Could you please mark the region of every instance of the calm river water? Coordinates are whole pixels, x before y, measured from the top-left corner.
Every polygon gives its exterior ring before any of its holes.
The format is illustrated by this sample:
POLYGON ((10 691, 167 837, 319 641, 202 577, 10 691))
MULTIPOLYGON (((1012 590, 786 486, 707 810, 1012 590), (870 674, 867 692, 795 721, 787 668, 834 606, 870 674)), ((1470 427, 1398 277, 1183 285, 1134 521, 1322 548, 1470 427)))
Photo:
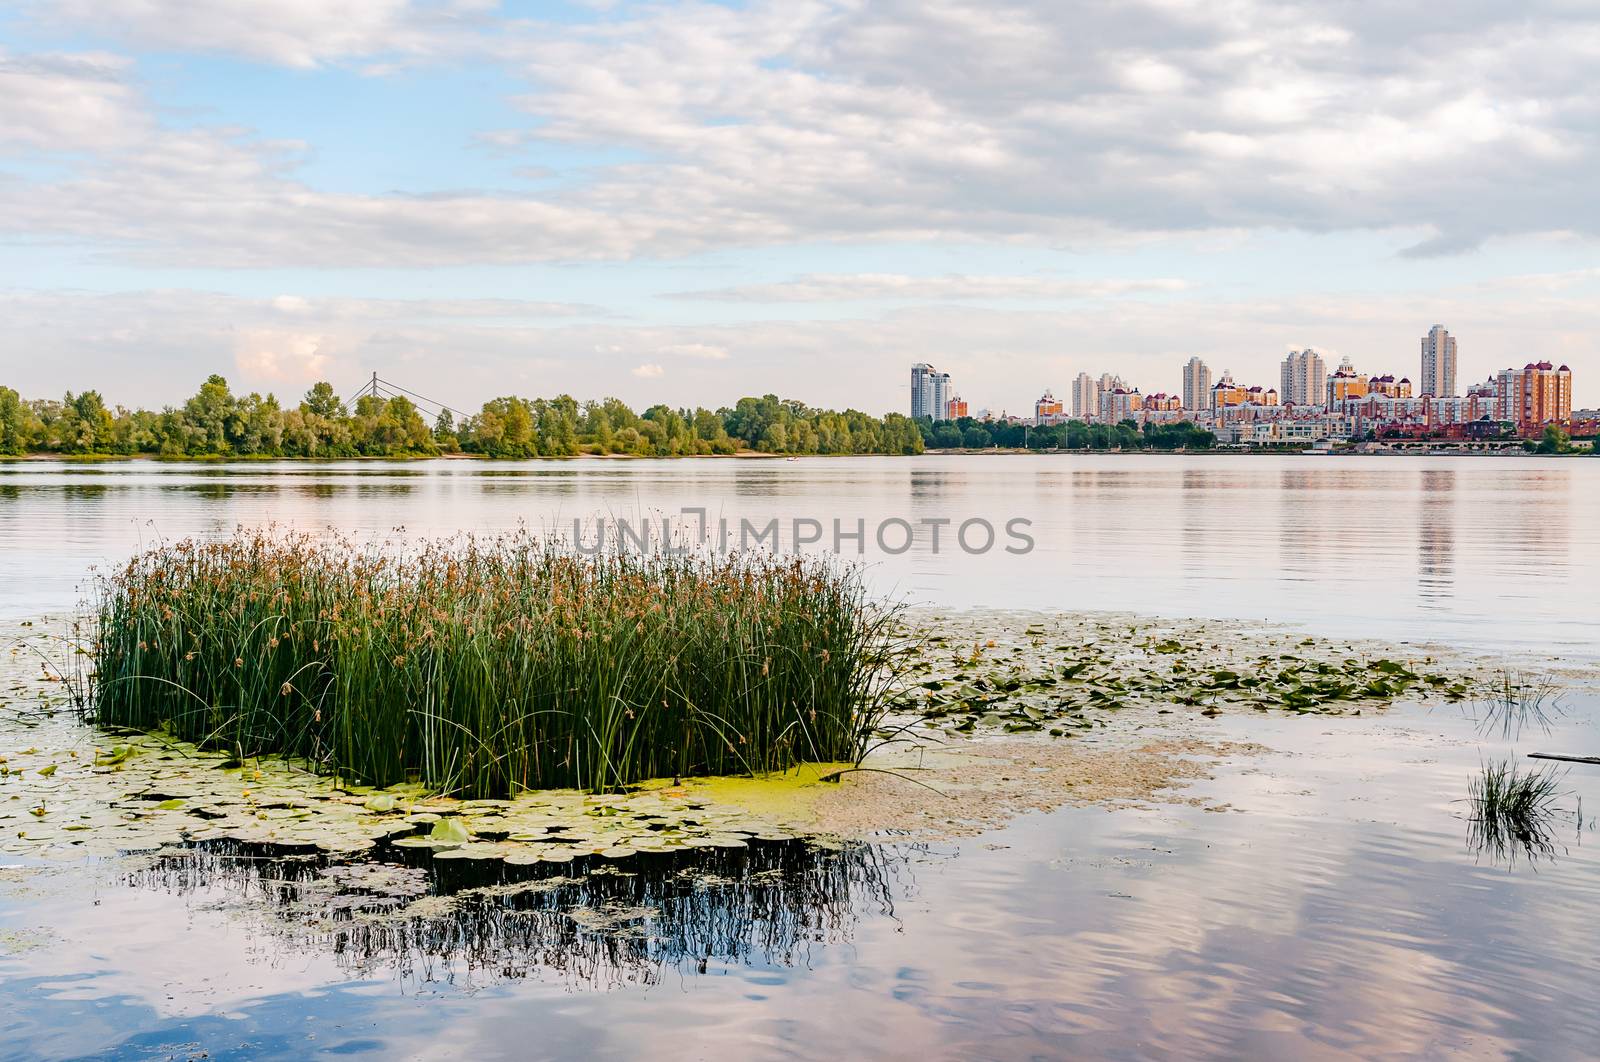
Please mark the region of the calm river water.
MULTIPOLYGON (((422 938, 353 939, 299 930, 270 903, 304 868, 234 856, 139 869, 58 866, 42 877, 0 867, 0 1058, 1014 1058, 1169 1058, 1592 1057, 1600 1037, 1600 960, 1593 920, 1600 907, 1600 767, 1568 770, 1549 846, 1532 864, 1469 844, 1463 801, 1484 761, 1539 749, 1600 756, 1600 697, 1575 688, 1543 728, 1490 729, 1469 706, 1338 718, 1222 715, 1212 736, 1266 747, 1228 760, 1192 793, 1222 807, 1072 808, 1028 816, 968 842, 883 844, 822 855, 783 848, 720 856, 714 865, 592 881, 550 903, 606 912, 634 903, 656 909, 652 934, 575 938, 570 917, 539 907, 464 913, 422 938)), ((1030 518, 1033 553, 934 551, 925 534, 905 553, 866 552, 882 591, 938 605, 1123 611, 1292 622, 1319 633, 1442 640, 1493 652, 1593 660, 1600 635, 1600 460, 1167 457, 1064 457, 294 465, 0 464, 0 616, 8 622, 72 606, 90 565, 118 561, 143 542, 270 523, 380 537, 567 525, 577 519, 706 508, 714 517, 821 521, 1030 518)))
POLYGON ((575 521, 591 531, 596 520, 653 520, 694 507, 728 521, 733 542, 743 521, 760 530, 776 517, 787 541, 797 520, 816 520, 829 547, 836 520, 845 534, 866 529, 864 560, 883 593, 944 606, 1096 610, 1280 620, 1341 634, 1429 635, 1461 643, 1588 649, 1600 639, 1600 460, 1287 456, 1024 456, 756 460, 472 462, 217 465, 0 463, 0 617, 59 610, 77 600, 88 567, 124 558, 142 543, 272 523, 306 529, 336 528, 365 537, 531 529, 571 532, 575 521), (962 522, 977 518, 996 527, 996 544, 985 552, 981 527, 969 529, 967 551, 951 539, 962 522), (1005 524, 1028 519, 1032 552, 1008 554, 1005 524), (905 543, 900 519, 917 532, 904 553, 885 552, 905 543), (935 550, 931 520, 948 520, 935 550))

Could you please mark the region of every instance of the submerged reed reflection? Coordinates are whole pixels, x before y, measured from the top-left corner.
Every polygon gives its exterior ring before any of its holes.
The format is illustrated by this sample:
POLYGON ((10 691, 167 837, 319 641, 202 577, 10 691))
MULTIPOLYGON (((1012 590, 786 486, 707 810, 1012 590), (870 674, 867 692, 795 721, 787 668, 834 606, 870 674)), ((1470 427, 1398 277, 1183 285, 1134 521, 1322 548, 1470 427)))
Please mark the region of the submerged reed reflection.
POLYGON ((576 988, 603 988, 626 983, 654 984, 666 969, 698 974, 722 964, 789 966, 806 964, 813 948, 848 940, 862 915, 894 917, 895 903, 914 888, 909 862, 927 853, 922 845, 821 847, 800 841, 752 842, 746 849, 710 849, 556 867, 521 867, 462 860, 434 863, 410 850, 390 849, 375 862, 341 863, 230 844, 158 852, 124 872, 122 884, 184 896, 211 909, 237 914, 281 955, 328 952, 351 978, 384 972, 427 982, 467 976, 509 981, 554 973, 576 988))

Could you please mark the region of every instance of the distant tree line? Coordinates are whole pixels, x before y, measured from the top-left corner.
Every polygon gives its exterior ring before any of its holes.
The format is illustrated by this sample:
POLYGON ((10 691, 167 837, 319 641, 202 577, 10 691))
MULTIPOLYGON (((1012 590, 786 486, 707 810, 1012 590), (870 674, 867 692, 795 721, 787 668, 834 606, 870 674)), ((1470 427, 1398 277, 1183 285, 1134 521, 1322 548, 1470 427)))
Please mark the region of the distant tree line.
POLYGON ((1142 430, 1134 420, 1126 419, 1116 424, 1088 423, 1076 420, 1040 426, 984 421, 963 417, 958 419, 934 422, 924 417, 917 422, 924 446, 929 450, 1001 448, 1088 450, 1204 450, 1212 448, 1217 440, 1215 434, 1187 421, 1172 423, 1146 423, 1142 430))
POLYGON ((409 398, 365 395, 348 407, 327 382, 316 383, 295 407, 285 407, 271 394, 234 395, 224 377, 212 375, 186 403, 158 411, 108 407, 99 391, 69 392, 60 400, 23 400, 15 390, 0 385, 0 454, 156 455, 171 457, 285 457, 312 458, 425 456, 451 452, 510 458, 608 454, 659 456, 730 454, 745 450, 777 454, 915 454, 923 451, 923 436, 911 418, 895 413, 878 418, 856 411, 825 411, 771 395, 741 399, 734 407, 715 410, 652 406, 640 415, 616 398, 581 403, 566 394, 552 399, 495 398, 459 421, 445 410, 431 424, 409 398))

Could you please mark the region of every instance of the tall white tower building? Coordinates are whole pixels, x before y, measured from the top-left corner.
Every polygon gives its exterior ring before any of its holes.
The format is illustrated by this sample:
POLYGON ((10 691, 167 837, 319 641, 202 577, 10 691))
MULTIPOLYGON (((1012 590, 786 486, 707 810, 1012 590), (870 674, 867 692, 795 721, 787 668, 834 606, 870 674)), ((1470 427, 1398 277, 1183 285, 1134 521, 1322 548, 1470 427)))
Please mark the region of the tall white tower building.
POLYGON ((1324 402, 1327 372, 1325 362, 1320 353, 1309 347, 1300 351, 1291 351, 1282 363, 1279 393, 1281 402, 1298 406, 1318 405, 1324 402))
POLYGON ((1436 397, 1452 397, 1456 395, 1456 377, 1457 355, 1456 339, 1441 325, 1435 325, 1421 341, 1420 395, 1430 395, 1436 397))
POLYGON ((914 419, 924 417, 937 421, 945 419, 948 402, 951 395, 950 374, 939 372, 932 366, 926 363, 916 363, 911 370, 911 415, 914 419))
POLYGON ((1100 384, 1085 372, 1080 372, 1072 384, 1071 406, 1073 418, 1085 421, 1094 421, 1098 416, 1100 404, 1100 384))
POLYGON ((1200 410, 1208 407, 1212 382, 1211 369, 1196 355, 1185 364, 1183 373, 1182 404, 1184 410, 1200 410))

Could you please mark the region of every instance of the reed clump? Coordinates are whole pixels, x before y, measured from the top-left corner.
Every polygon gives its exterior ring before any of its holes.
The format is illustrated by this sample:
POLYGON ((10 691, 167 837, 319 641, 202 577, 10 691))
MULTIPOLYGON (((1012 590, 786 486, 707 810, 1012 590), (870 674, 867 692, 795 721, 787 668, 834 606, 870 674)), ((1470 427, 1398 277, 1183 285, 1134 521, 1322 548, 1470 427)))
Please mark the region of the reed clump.
POLYGON ((536 788, 612 789, 652 777, 760 773, 804 761, 857 760, 887 708, 901 650, 895 639, 895 609, 873 603, 856 571, 813 558, 619 552, 585 555, 525 533, 488 539, 468 537, 398 549, 304 535, 259 533, 152 548, 98 581, 95 670, 87 704, 96 723, 154 730, 244 755, 280 754, 377 786, 410 781, 468 797, 497 797, 536 788))
POLYGON ((1496 858, 1515 859, 1519 853, 1531 860, 1553 857, 1556 849, 1553 825, 1559 807, 1561 773, 1552 769, 1521 770, 1510 760, 1485 763, 1479 774, 1469 781, 1468 798, 1472 811, 1468 821, 1469 845, 1496 858))

